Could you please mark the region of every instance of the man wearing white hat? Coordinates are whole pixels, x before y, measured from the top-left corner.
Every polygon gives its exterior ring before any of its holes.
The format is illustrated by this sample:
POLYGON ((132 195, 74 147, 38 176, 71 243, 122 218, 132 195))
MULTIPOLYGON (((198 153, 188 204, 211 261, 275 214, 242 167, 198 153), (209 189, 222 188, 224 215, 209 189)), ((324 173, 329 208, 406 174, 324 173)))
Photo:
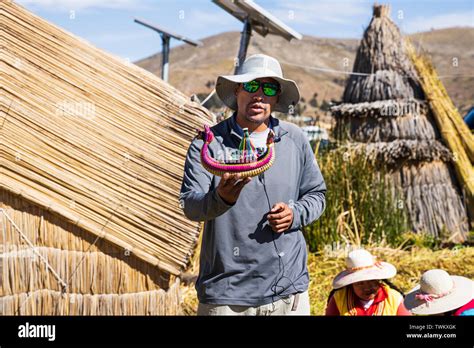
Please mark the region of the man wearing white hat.
POLYGON ((188 151, 180 197, 185 215, 192 220, 205 222, 200 258, 200 272, 196 284, 199 302, 198 315, 264 315, 309 314, 307 255, 305 239, 301 231, 302 227, 318 219, 324 210, 326 186, 310 145, 300 128, 290 123, 281 121, 271 115, 272 111, 289 112, 298 103, 300 95, 295 82, 284 77, 277 59, 258 53, 245 60, 239 75, 221 76, 217 79, 216 92, 225 105, 236 112, 232 116, 211 128, 216 141, 209 144, 209 152, 215 154, 225 148, 237 149, 244 135, 243 129, 247 128, 250 135, 250 141, 260 154, 266 150, 266 142, 270 130, 274 132, 275 159, 272 166, 258 177, 241 179, 238 174, 227 173, 220 177, 212 175, 204 169, 200 162, 200 152, 204 142, 200 139, 193 140, 188 151))

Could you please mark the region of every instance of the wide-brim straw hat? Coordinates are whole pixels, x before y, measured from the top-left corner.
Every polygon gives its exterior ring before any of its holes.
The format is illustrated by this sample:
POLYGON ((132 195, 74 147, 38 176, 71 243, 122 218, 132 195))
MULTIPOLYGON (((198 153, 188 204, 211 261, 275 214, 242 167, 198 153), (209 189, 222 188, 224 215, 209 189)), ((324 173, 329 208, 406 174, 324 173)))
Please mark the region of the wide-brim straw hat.
POLYGON ((241 83, 249 82, 256 79, 266 77, 275 79, 280 85, 281 89, 278 100, 273 111, 277 111, 285 113, 290 112, 290 108, 298 103, 300 99, 300 93, 295 81, 284 78, 280 64, 275 58, 262 54, 256 54, 249 57, 244 61, 239 74, 235 75, 227 75, 219 76, 216 83, 216 92, 219 97, 226 106, 233 110, 237 110, 237 104, 235 92, 237 86, 241 83))
POLYGON ((387 279, 394 277, 397 273, 396 269, 392 264, 385 262, 377 261, 375 257, 365 250, 359 249, 350 252, 346 259, 346 269, 338 274, 333 281, 333 288, 338 289, 354 283, 362 281, 387 279))
POLYGON ((411 290, 406 296, 404 302, 406 308, 414 314, 425 315, 445 313, 461 307, 473 299, 474 288, 473 281, 465 277, 450 275, 445 271, 440 269, 426 271, 421 277, 420 284, 411 290))

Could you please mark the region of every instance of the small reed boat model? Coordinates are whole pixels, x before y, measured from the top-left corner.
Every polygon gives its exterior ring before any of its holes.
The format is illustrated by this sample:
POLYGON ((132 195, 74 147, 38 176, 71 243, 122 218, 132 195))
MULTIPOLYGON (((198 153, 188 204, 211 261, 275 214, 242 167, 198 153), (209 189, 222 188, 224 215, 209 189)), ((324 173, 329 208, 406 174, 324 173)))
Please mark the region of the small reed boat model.
POLYGON ((205 125, 204 131, 198 130, 197 138, 202 139, 204 143, 200 152, 201 162, 204 168, 211 173, 217 176, 222 176, 226 172, 234 174, 239 173, 241 178, 251 177, 259 175, 268 169, 273 165, 275 159, 274 136, 274 132, 270 129, 266 142, 267 147, 265 152, 258 157, 255 148, 251 145, 248 129, 244 128, 244 134, 237 153, 240 155, 236 158, 226 158, 219 160, 212 158, 209 152, 209 144, 214 140, 214 136, 209 126, 205 125))

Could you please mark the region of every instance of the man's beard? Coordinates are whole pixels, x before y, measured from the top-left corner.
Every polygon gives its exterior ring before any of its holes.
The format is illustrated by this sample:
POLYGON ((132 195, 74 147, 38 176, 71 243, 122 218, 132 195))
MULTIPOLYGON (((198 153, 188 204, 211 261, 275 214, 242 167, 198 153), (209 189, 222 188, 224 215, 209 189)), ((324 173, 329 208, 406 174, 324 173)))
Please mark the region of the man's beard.
POLYGON ((249 116, 248 114, 245 114, 245 118, 248 122, 256 124, 261 124, 265 122, 268 119, 269 115, 267 116, 264 114, 267 112, 268 108, 268 106, 264 106, 263 108, 264 110, 261 116, 258 116, 258 119, 252 118, 256 116, 256 115, 249 116))
POLYGON ((265 115, 260 116, 263 118, 261 120, 257 119, 253 119, 251 118, 252 116, 245 115, 246 120, 251 123, 257 124, 261 124, 265 122, 267 118, 266 116, 265 118, 265 115))

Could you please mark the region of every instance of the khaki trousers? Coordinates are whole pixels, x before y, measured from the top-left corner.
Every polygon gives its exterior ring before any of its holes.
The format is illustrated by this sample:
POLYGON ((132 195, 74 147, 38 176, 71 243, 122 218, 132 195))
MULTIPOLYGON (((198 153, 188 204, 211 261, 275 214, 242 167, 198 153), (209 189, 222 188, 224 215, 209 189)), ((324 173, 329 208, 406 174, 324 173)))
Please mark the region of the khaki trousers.
POLYGON ((308 291, 283 298, 275 302, 268 304, 254 307, 250 306, 232 305, 220 305, 199 303, 198 308, 197 315, 201 316, 222 315, 239 315, 243 316, 247 315, 251 316, 262 315, 310 315, 310 307, 308 291))

